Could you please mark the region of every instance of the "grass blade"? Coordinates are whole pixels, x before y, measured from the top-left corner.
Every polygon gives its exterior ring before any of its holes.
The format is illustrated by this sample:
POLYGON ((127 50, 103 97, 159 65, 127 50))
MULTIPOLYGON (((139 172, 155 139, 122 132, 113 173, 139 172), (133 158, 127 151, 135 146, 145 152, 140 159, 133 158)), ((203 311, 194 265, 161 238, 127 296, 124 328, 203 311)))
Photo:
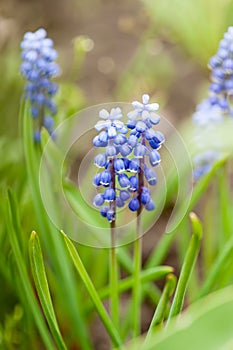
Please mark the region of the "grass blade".
MULTIPOLYGON (((188 208, 186 208, 186 213, 187 213, 183 219, 185 219, 190 211, 192 210, 208 186, 218 170, 220 168, 225 164, 227 158, 223 158, 215 163, 215 164, 209 173, 204 176, 199 180, 194 189, 192 195, 188 208)), ((153 251, 152 255, 151 255, 146 263, 146 269, 151 267, 160 265, 163 261, 174 239, 177 232, 179 232, 179 225, 173 232, 169 232, 169 234, 164 234, 157 245, 157 249, 153 251)), ((184 210, 181 205, 180 212, 184 210)))
POLYGON ((32 117, 31 119, 29 104, 25 102, 24 111, 22 118, 22 123, 24 150, 29 185, 33 203, 41 234, 45 243, 50 249, 51 255, 59 276, 63 282, 60 290, 68 313, 73 323, 73 327, 75 335, 79 341, 84 350, 90 350, 92 347, 90 342, 90 338, 87 331, 83 317, 80 311, 82 309, 81 306, 80 298, 77 291, 70 287, 73 282, 71 267, 66 255, 64 247, 64 243, 57 230, 52 225, 45 211, 40 194, 38 173, 39 175, 39 165, 41 154, 40 146, 33 143, 33 136, 32 117))
POLYGON ((77 251, 74 246, 70 240, 63 231, 61 231, 69 253, 73 261, 74 265, 82 280, 91 298, 100 317, 107 331, 113 342, 117 346, 121 346, 122 344, 119 334, 115 328, 113 323, 109 317, 104 307, 94 286, 81 260, 77 251))
POLYGON ((164 319, 167 308, 169 301, 169 300, 173 293, 176 285, 176 276, 171 274, 169 274, 166 279, 166 283, 159 302, 153 317, 148 331, 146 337, 145 342, 147 342, 151 337, 153 333, 155 327, 161 325, 164 319))
POLYGON ((38 329, 42 339, 45 345, 47 350, 54 350, 54 345, 51 338, 49 331, 41 314, 41 312, 36 300, 30 280, 27 271, 21 251, 19 245, 17 237, 22 234, 19 231, 20 225, 17 219, 18 215, 14 215, 18 213, 17 207, 16 200, 12 191, 8 190, 8 208, 9 218, 8 222, 9 228, 8 230, 10 242, 15 259, 18 270, 19 276, 25 296, 27 300, 27 304, 33 316, 38 329))
POLYGON ((29 242, 29 253, 32 272, 36 288, 43 310, 48 323, 52 334, 59 350, 67 350, 66 346, 60 333, 56 318, 53 307, 48 285, 43 259, 41 248, 38 236, 37 236, 36 232, 32 232, 29 242))
MULTIPOLYGON (((169 266, 160 266, 158 267, 152 268, 145 271, 142 271, 140 275, 140 281, 142 285, 147 283, 156 281, 160 279, 173 272, 173 268, 169 266)), ((133 282, 133 278, 134 277, 130 276, 119 281, 118 288, 118 293, 123 293, 127 291, 132 288, 133 282)), ((109 286, 99 289, 98 294, 100 299, 103 300, 108 298, 110 294, 110 290, 109 286)), ((93 308, 93 304, 89 304, 86 308, 86 312, 90 312, 93 308)))
POLYGON ((192 271, 194 267, 199 250, 202 236, 202 226, 199 220, 195 214, 191 212, 190 217, 192 225, 192 229, 193 233, 191 239, 184 261, 180 274, 175 294, 173 301, 168 318, 167 326, 171 318, 180 313, 182 309, 185 295, 187 287, 192 271))
POLYGON ((214 285, 217 280, 218 280, 219 276, 225 267, 226 264, 232 256, 233 248, 233 239, 230 239, 225 245, 220 252, 206 278, 204 282, 198 295, 198 299, 206 295, 210 292, 214 285))

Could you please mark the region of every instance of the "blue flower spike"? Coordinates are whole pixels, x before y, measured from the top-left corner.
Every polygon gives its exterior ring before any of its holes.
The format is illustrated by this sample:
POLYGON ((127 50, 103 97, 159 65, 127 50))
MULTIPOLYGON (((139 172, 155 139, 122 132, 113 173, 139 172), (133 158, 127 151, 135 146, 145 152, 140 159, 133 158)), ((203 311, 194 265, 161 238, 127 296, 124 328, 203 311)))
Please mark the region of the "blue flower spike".
POLYGON ((223 120, 224 116, 233 116, 233 108, 230 99, 233 95, 233 54, 232 50, 233 44, 233 27, 229 27, 223 38, 220 42, 217 53, 212 57, 210 59, 208 65, 211 71, 211 83, 209 89, 209 93, 206 99, 200 103, 197 107, 193 117, 195 124, 200 125, 207 125, 211 123, 219 123, 223 120))
MULTIPOLYGON (((208 66, 211 71, 210 78, 211 82, 209 87, 208 96, 197 106, 192 118, 194 123, 196 126, 199 139, 201 135, 201 129, 203 126, 211 128, 217 127, 227 118, 233 118, 233 107, 232 105, 233 89, 233 27, 229 27, 223 38, 220 42, 217 52, 209 61, 208 66)), ((209 172, 212 168, 213 164, 221 155, 219 150, 217 149, 215 141, 213 141, 213 145, 209 145, 205 150, 202 150, 200 145, 200 152, 193 158, 194 170, 194 180, 197 180, 209 172)))
POLYGON ((22 63, 20 67, 20 72, 27 82, 25 86, 24 93, 25 98, 30 101, 31 109, 31 114, 34 119, 34 123, 36 127, 34 134, 34 139, 38 144, 40 141, 40 130, 43 125, 46 128, 50 135, 52 135, 54 128, 54 124, 53 115, 56 114, 57 109, 56 104, 53 99, 53 97, 57 92, 58 88, 56 84, 50 80, 60 74, 60 68, 55 61, 58 56, 57 52, 54 48, 54 44, 52 40, 48 38, 45 29, 41 28, 34 32, 27 32, 24 37, 21 43, 22 55, 21 53, 22 63))
POLYGON ((93 184, 101 190, 101 186, 105 187, 104 191, 96 195, 94 199, 94 205, 100 207, 100 214, 104 217, 111 223, 116 220, 116 208, 123 208, 128 201, 128 208, 132 211, 140 214, 143 207, 148 210, 153 210, 155 206, 152 200, 148 186, 157 184, 156 174, 153 168, 159 165, 162 160, 158 151, 165 140, 163 134, 153 128, 160 122, 160 116, 156 113, 160 106, 156 103, 149 103, 149 95, 145 94, 142 97, 142 103, 135 100, 132 104, 134 110, 127 114, 128 119, 127 128, 121 120, 122 116, 122 112, 119 107, 113 108, 109 111, 102 109, 99 113, 100 120, 96 123, 95 128, 99 134, 93 138, 93 145, 98 148, 102 148, 102 152, 95 157, 94 162, 97 167, 106 169, 100 173, 96 174, 93 180, 93 184))
POLYGON ((128 113, 128 121, 127 125, 130 130, 130 135, 128 139, 128 144, 133 150, 135 158, 130 160, 128 167, 128 171, 135 174, 129 178, 130 182, 129 191, 134 194, 134 198, 130 201, 128 206, 131 211, 138 211, 139 215, 143 206, 148 210, 153 210, 155 206, 150 196, 149 190, 145 185, 145 179, 149 186, 150 185, 154 186, 157 182, 156 174, 153 168, 159 165, 162 160, 158 151, 165 140, 163 134, 153 128, 156 125, 160 122, 160 117, 157 112, 159 108, 159 103, 149 103, 150 98, 148 94, 144 94, 142 97, 142 102, 134 101, 132 104, 133 110, 128 113))
POLYGON ((94 164, 99 168, 106 168, 103 172, 95 175, 93 182, 94 185, 99 187, 103 186, 106 190, 102 193, 98 193, 95 197, 93 203, 96 207, 101 202, 100 214, 104 217, 112 224, 116 218, 116 207, 120 208, 124 206, 126 201, 130 198, 126 194, 120 196, 121 189, 130 187, 130 182, 127 175, 125 174, 126 170, 125 165, 125 156, 127 156, 131 153, 132 148, 128 146, 126 134, 128 130, 123 122, 120 120, 123 116, 120 108, 116 107, 111 109, 109 113, 106 109, 102 109, 99 113, 100 120, 96 123, 95 128, 99 133, 93 140, 94 146, 104 148, 104 152, 97 155, 94 160, 94 164), (120 185, 120 190, 116 186, 116 181, 120 185))

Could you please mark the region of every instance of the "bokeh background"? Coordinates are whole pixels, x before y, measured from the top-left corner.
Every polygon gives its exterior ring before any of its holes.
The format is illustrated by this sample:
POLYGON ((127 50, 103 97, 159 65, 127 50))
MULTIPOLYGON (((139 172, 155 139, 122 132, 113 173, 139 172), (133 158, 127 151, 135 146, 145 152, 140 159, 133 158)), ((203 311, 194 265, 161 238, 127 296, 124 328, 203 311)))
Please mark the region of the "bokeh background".
MULTIPOLYGON (((60 55, 58 61, 62 69, 62 74, 59 78, 60 89, 57 98, 59 112, 56 118, 57 124, 83 108, 96 104, 114 101, 128 102, 140 98, 143 93, 149 93, 153 101, 159 101, 161 114, 170 120, 178 130, 180 125, 192 115, 196 105, 207 94, 209 72, 207 66, 209 58, 216 52, 219 41, 229 25, 233 24, 233 1, 229 0, 102 0, 0 0, 0 135, 1 159, 0 176, 2 188, 8 186, 19 188, 17 175, 23 168, 23 157, 21 149, 18 145, 19 139, 18 116, 20 100, 22 95, 24 82, 19 73, 20 59, 20 42, 25 32, 44 27, 55 42, 55 47, 60 55)), ((8 281, 0 263, 0 279, 5 288, 0 288, 1 309, 0 314, 1 327, 7 327, 6 318, 17 304, 18 298, 8 281)), ((106 350, 105 332, 96 318, 92 325, 92 335, 96 349, 106 350)), ((30 202, 27 196, 21 213, 26 232, 30 232, 33 215, 28 217, 30 202)), ((144 239, 143 260, 147 257, 158 237, 152 233, 146 235, 144 239)), ((143 330, 147 329, 153 310, 145 304, 143 308, 143 330)), ((176 248, 172 249, 167 262, 176 267, 176 248)), ((21 309, 15 309, 16 317, 21 318, 21 309)), ((69 349, 79 349, 75 343, 69 349)), ((166 211, 162 217, 166 223, 166 211)), ((122 308, 126 300, 122 299, 122 308)))
POLYGON ((18 106, 23 83, 19 76, 18 69, 20 62, 20 54, 19 43, 25 31, 33 31, 41 27, 46 27, 49 36, 54 39, 59 55, 59 62, 63 71, 60 81, 65 83, 63 94, 63 108, 67 114, 82 107, 108 101, 130 101, 140 96, 144 92, 148 92, 162 104, 162 113, 168 118, 174 119, 178 122, 190 115, 203 94, 208 78, 207 61, 217 48, 218 41, 232 22, 233 3, 229 0, 182 1, 150 0, 135 1, 129 0, 89 0, 85 1, 75 0, 40 0, 0 0, 0 40, 1 62, 0 66, 1 82, 0 112, 3 122, 0 129, 4 132, 14 134, 17 130, 16 125, 18 106), (72 81, 77 89, 72 88, 72 99, 68 86, 72 81))

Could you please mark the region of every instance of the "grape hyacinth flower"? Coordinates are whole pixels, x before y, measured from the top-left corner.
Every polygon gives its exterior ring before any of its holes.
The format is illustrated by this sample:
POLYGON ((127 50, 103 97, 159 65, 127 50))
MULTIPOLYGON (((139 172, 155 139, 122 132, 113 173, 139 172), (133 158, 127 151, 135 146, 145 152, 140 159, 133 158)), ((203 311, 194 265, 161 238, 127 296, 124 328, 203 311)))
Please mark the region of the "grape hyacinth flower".
POLYGON ((203 135, 204 143, 207 144, 207 139, 205 134, 208 127, 208 135, 213 135, 212 138, 208 137, 211 142, 205 151, 201 150, 194 160, 194 179, 196 180, 211 170, 214 162, 220 158, 221 153, 217 144, 216 146, 216 138, 214 137, 213 132, 218 130, 219 125, 223 122, 226 117, 233 117, 233 109, 232 105, 233 91, 233 27, 229 27, 222 40, 220 41, 217 53, 212 57, 210 58, 208 66, 212 72, 210 77, 211 81, 207 98, 202 101, 197 107, 195 112, 193 115, 193 121, 197 128, 198 142, 201 148, 202 141, 200 142, 201 135, 203 135), (200 129, 205 126, 204 130, 200 129))
POLYGON ((149 95, 143 95, 143 103, 137 102, 132 103, 134 110, 128 113, 128 119, 127 128, 121 120, 122 113, 120 108, 112 108, 110 112, 104 109, 100 111, 99 116, 102 120, 98 121, 94 128, 100 133, 93 140, 94 147, 104 148, 104 152, 97 155, 94 160, 94 163, 97 167, 105 169, 100 173, 96 174, 93 180, 93 184, 98 187, 102 186, 106 188, 104 192, 96 195, 93 202, 95 206, 101 207, 100 211, 101 215, 107 218, 110 223, 115 221, 116 207, 123 207, 128 200, 128 208, 132 211, 136 211, 141 210, 143 205, 148 210, 153 210, 155 206, 151 198, 149 190, 144 183, 144 177, 148 185, 155 185, 157 181, 155 170, 153 168, 161 163, 160 155, 158 151, 164 141, 164 137, 162 133, 153 129, 153 125, 157 125, 161 119, 156 112, 160 106, 156 103, 149 104, 149 95))
POLYGON ((152 210, 155 208, 155 204, 151 198, 149 190, 147 186, 150 185, 154 186, 157 182, 156 173, 153 168, 160 164, 161 159, 158 151, 165 139, 162 133, 153 129, 153 126, 158 124, 160 121, 160 116, 156 113, 159 108, 158 102, 149 104, 149 95, 145 94, 142 97, 142 103, 135 100, 132 104, 134 110, 128 113, 128 121, 127 125, 130 130, 130 135, 128 139, 128 144, 132 149, 134 157, 131 161, 131 167, 127 167, 130 172, 134 172, 138 174, 137 180, 137 184, 133 187, 131 189, 135 194, 129 203, 129 209, 132 211, 137 211, 139 215, 143 205, 148 210, 152 210), (145 179, 148 185, 146 186, 145 179))
POLYGON ((128 190, 134 192, 128 206, 130 210, 137 213, 137 221, 134 245, 134 283, 132 292, 133 306, 133 334, 136 338, 140 333, 140 307, 141 291, 140 278, 141 262, 142 240, 140 239, 143 233, 142 226, 141 214, 143 207, 147 210, 151 211, 155 209, 155 205, 151 197, 149 189, 149 185, 155 185, 157 182, 156 173, 154 169, 160 162, 160 155, 158 151, 164 141, 164 137, 162 133, 153 129, 153 126, 157 125, 160 121, 160 116, 156 113, 160 106, 156 103, 149 104, 149 95, 145 94, 142 97, 142 103, 135 100, 132 104, 134 110, 128 113, 128 121, 127 125, 130 130, 130 135, 128 139, 128 145, 131 147, 134 158, 129 161, 133 164, 127 168, 134 174, 130 177, 131 182, 131 186, 128 190))
POLYGON ((126 171, 125 164, 125 160, 121 154, 122 147, 127 143, 127 139, 126 135, 128 130, 122 121, 120 120, 123 116, 120 108, 112 108, 110 112, 104 109, 99 112, 99 116, 101 119, 96 123, 95 128, 99 133, 93 140, 93 146, 100 148, 104 148, 104 152, 97 155, 94 160, 94 164, 99 168, 105 169, 100 173, 96 174, 93 180, 93 184, 96 186, 103 186, 105 189, 103 193, 98 193, 95 197, 93 202, 96 207, 101 207, 100 212, 102 216, 107 218, 110 223, 115 222, 116 206, 120 207, 124 206, 127 196, 121 193, 121 188, 126 188, 130 186, 129 178, 123 173, 126 171), (120 189, 116 188, 116 176, 118 179, 120 189))
POLYGON ((211 81, 209 89, 208 97, 201 103, 197 107, 196 111, 193 116, 193 121, 198 125, 206 125, 212 123, 218 123, 222 121, 225 116, 233 116, 233 110, 231 100, 233 96, 233 27, 229 27, 223 38, 220 42, 217 53, 212 57, 210 59, 208 65, 211 71, 211 75, 210 77, 211 81))
POLYGON ((141 242, 142 228, 141 213, 143 206, 147 210, 151 211, 155 209, 155 205, 151 197, 148 186, 157 184, 157 179, 154 169, 160 162, 160 155, 158 151, 164 141, 164 137, 162 133, 153 129, 153 125, 157 125, 161 119, 156 112, 160 106, 156 103, 149 104, 149 96, 145 94, 142 98, 142 103, 136 101, 132 103, 134 110, 128 113, 128 121, 127 128, 121 120, 122 112, 120 108, 112 108, 110 112, 104 109, 99 112, 99 116, 102 120, 98 121, 94 128, 100 133, 94 138, 93 143, 95 147, 102 148, 103 152, 98 154, 94 160, 96 166, 103 169, 101 173, 97 173, 94 177, 93 184, 98 187, 102 186, 105 190, 95 196, 93 202, 95 206, 100 207, 100 214, 110 222, 111 240, 111 250, 110 257, 111 261, 110 278, 111 302, 110 308, 112 317, 114 324, 118 324, 119 320, 119 305, 117 259, 116 254, 116 207, 123 208, 128 201, 128 208, 133 212, 137 212, 137 221, 134 248, 134 274, 133 297, 133 308, 134 312, 133 319, 134 324, 133 329, 135 337, 139 334, 140 326, 140 280, 141 258, 141 242))
POLYGON ((36 142, 40 142, 40 131, 42 126, 46 128, 50 135, 52 134, 54 127, 53 115, 56 114, 56 104, 53 99, 53 97, 56 93, 58 89, 57 84, 56 84, 50 80, 55 77, 60 73, 60 69, 58 65, 55 61, 58 55, 56 50, 54 48, 54 44, 51 39, 46 37, 47 35, 45 29, 41 28, 34 32, 29 32, 25 33, 23 40, 21 43, 22 55, 21 53, 22 62, 20 69, 22 75, 27 81, 24 95, 27 100, 30 101, 31 109, 31 114, 34 120, 35 126, 34 139, 36 142))

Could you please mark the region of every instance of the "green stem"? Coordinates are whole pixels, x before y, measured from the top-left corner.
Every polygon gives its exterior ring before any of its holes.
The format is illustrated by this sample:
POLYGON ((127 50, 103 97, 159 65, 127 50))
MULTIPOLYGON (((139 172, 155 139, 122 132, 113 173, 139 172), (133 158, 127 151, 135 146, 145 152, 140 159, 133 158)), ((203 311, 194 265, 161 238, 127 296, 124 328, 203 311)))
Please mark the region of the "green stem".
POLYGON ((112 221, 111 226, 111 239, 110 260, 110 294, 111 296, 110 301, 110 305, 111 315, 113 323, 118 330, 119 326, 119 299, 118 288, 119 290, 118 283, 118 268, 117 264, 116 245, 116 239, 115 234, 116 236, 115 229, 116 231, 115 225, 115 221, 112 221))
MULTIPOLYGON (((143 190, 144 184, 144 172, 143 174, 145 162, 144 156, 140 159, 140 163, 138 175, 138 198, 140 206, 137 212, 137 224, 136 235, 134 243, 134 260, 133 273, 134 283, 132 292, 133 312, 132 314, 133 318, 133 337, 136 338, 140 334, 141 330, 141 308, 142 292, 141 288, 140 277, 142 261, 142 220, 141 216, 142 212, 142 206, 141 195, 143 190)), ((146 140, 143 132, 141 136, 141 141, 142 145, 146 146, 146 140)))
POLYGON ((74 265, 82 280, 95 306, 96 310, 100 317, 109 335, 115 346, 122 347, 122 342, 118 332, 113 323, 109 317, 105 309, 93 284, 83 264, 77 251, 72 243, 63 231, 61 231, 68 251, 73 261, 74 265))
MULTIPOLYGON (((119 326, 119 305, 118 282, 118 267, 116 249, 117 251, 116 244, 116 200, 111 202, 110 206, 114 214, 114 218, 110 225, 111 242, 110 255, 110 277, 109 275, 110 285, 111 294, 110 303, 110 311, 113 323, 118 330, 119 326)), ((116 192, 116 184, 114 163, 114 159, 110 159, 110 166, 109 170, 111 175, 111 182, 110 187, 116 192)), ((111 145, 112 140, 110 140, 111 145)))
POLYGON ((204 205, 204 219, 203 217, 204 225, 204 231, 205 233, 203 241, 202 258, 202 269, 203 279, 205 282, 207 278, 208 280, 209 273, 216 255, 216 244, 215 242, 216 238, 215 231, 216 226, 213 221, 213 213, 216 208, 214 207, 215 203, 214 198, 216 195, 216 193, 214 193, 214 188, 211 187, 207 193, 205 197, 203 205, 204 205))
MULTIPOLYGON (((178 217, 182 212, 186 213, 182 221, 194 207, 208 186, 209 186, 210 182, 216 173, 218 169, 222 167, 225 163, 228 157, 226 157, 219 160, 213 167, 209 173, 205 175, 202 179, 199 180, 194 189, 192 195, 188 208, 183 208, 181 204, 181 206, 177 213, 178 217)), ((176 235, 179 231, 179 224, 174 230, 168 234, 164 234, 161 238, 157 246, 157 249, 153 251, 151 255, 145 265, 146 269, 147 268, 154 266, 160 265, 166 256, 173 241, 176 235)), ((174 222, 176 219, 174 217, 174 222)))
POLYGON ((229 193, 227 169, 227 164, 225 164, 220 171, 218 178, 219 194, 220 201, 219 205, 219 209, 221 214, 220 218, 221 222, 221 228, 223 239, 228 240, 231 235, 231 229, 232 227, 230 215, 230 208, 229 204, 230 202, 229 197, 229 193))
MULTIPOLYGON (((134 243, 134 260, 133 281, 133 293, 132 297, 133 297, 132 303, 133 301, 133 307, 132 309, 133 311, 132 315, 133 319, 133 337, 135 338, 140 334, 141 320, 141 311, 140 313, 141 305, 141 285, 140 281, 141 263, 142 240, 141 238, 137 238, 134 243)), ((141 224, 140 220, 138 220, 138 232, 140 232, 140 224, 141 224)))
MULTIPOLYGON (((128 251, 127 251, 122 247, 118 249, 117 253, 117 257, 119 262, 126 272, 130 274, 133 274, 133 268, 134 268, 132 259, 128 251)), ((160 291, 156 285, 151 283, 143 286, 142 287, 142 299, 147 295, 149 299, 152 303, 153 305, 157 305, 161 295, 160 291)))
POLYGON ((157 327, 161 325, 165 317, 165 315, 169 301, 170 298, 174 291, 176 284, 176 276, 172 274, 169 274, 166 279, 166 283, 159 302, 154 314, 149 328, 147 334, 145 341, 146 342, 150 339, 154 331, 154 329, 157 325, 157 327))
POLYGON ((192 225, 192 229, 193 233, 191 239, 184 261, 181 271, 173 301, 168 318, 167 327, 170 322, 171 318, 175 316, 181 312, 183 306, 185 294, 187 289, 188 283, 194 267, 197 257, 199 251, 202 234, 202 225, 197 217, 194 213, 190 213, 190 217, 192 225))
MULTIPOLYGON (((177 237, 178 243, 178 249, 179 263, 180 269, 181 269, 189 244, 190 238, 189 225, 189 221, 187 217, 185 217, 182 221, 182 222, 179 229, 179 233, 177 237)), ((191 302, 194 298, 197 293, 198 293, 199 287, 198 274, 195 268, 194 266, 194 268, 189 282, 190 286, 190 287, 187 291, 187 298, 188 302, 191 302)))
POLYGON ((215 283, 219 277, 224 267, 228 260, 232 255, 233 247, 233 239, 230 240, 230 241, 226 243, 224 247, 215 261, 213 266, 208 275, 202 287, 198 296, 198 298, 203 297, 210 292, 215 283))
MULTIPOLYGON (((170 273, 173 272, 173 268, 169 266, 158 266, 160 267, 156 267, 143 271, 141 271, 140 276, 140 283, 143 284, 153 281, 153 282, 164 277, 165 276, 170 273)), ((132 275, 128 277, 120 280, 118 284, 118 293, 122 293, 128 290, 132 287, 134 283, 134 279, 132 275)), ((110 293, 109 286, 98 291, 98 293, 101 299, 106 299, 109 295, 110 293)))

